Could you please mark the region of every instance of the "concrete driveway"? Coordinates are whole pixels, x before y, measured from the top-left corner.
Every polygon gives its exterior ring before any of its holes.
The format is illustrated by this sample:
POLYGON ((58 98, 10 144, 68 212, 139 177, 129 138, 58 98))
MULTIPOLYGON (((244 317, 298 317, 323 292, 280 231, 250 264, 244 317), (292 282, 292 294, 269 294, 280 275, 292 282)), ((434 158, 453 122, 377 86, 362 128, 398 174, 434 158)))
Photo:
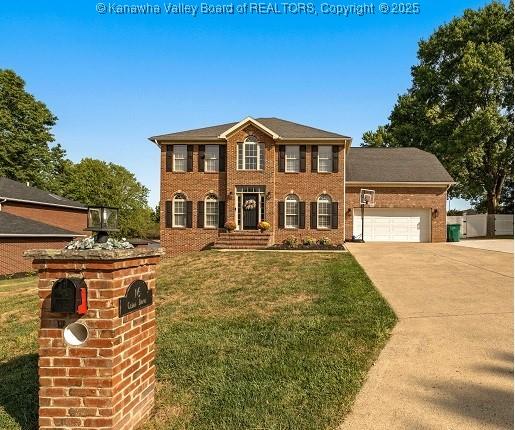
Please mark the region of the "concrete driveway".
POLYGON ((340 428, 344 430, 383 429, 513 429, 513 254, 442 244, 349 244, 349 249, 393 308, 399 319, 389 342, 372 368, 351 412, 340 428))

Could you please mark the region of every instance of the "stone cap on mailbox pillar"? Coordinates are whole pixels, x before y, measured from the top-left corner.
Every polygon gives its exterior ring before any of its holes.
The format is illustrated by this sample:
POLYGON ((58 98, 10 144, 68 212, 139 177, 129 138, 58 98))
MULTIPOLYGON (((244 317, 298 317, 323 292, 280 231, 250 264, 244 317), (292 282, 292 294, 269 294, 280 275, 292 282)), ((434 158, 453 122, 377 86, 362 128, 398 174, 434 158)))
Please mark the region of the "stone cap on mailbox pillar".
POLYGON ((39 276, 38 291, 40 300, 39 359, 39 430, 83 428, 87 429, 130 430, 136 427, 150 414, 154 401, 155 377, 155 341, 156 337, 155 306, 156 270, 160 257, 165 252, 160 248, 106 249, 76 250, 38 249, 25 252, 25 256, 32 259, 39 276))
POLYGON ((28 250, 24 252, 24 256, 36 260, 120 260, 134 258, 140 258, 164 255, 165 252, 163 248, 132 248, 130 249, 114 249, 110 250, 104 249, 73 250, 65 249, 38 249, 28 250))

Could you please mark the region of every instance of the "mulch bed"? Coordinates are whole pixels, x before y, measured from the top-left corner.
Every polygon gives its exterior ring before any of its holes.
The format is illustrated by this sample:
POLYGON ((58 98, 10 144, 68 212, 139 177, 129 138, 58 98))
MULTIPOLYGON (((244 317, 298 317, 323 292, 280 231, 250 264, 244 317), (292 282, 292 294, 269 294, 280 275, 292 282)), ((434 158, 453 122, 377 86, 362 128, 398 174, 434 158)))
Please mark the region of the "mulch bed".
POLYGON ((270 247, 270 249, 287 250, 296 251, 300 250, 327 251, 340 251, 345 250, 345 246, 340 244, 336 245, 322 245, 318 244, 310 245, 299 245, 294 247, 290 247, 284 244, 275 244, 270 247))

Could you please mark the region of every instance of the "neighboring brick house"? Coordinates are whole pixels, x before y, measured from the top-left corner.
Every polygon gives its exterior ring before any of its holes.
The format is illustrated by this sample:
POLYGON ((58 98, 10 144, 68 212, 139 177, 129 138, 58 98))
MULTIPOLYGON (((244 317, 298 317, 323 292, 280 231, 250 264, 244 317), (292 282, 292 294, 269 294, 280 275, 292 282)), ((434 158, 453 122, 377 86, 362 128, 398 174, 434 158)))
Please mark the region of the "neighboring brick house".
POLYGON ((87 208, 78 202, 67 199, 4 177, 0 177, 0 276, 28 272, 32 270, 30 261, 23 258, 23 252, 28 249, 45 248, 63 248, 72 238, 85 235, 84 229, 87 225, 87 208))
POLYGON ((200 250, 215 244, 226 244, 229 238, 235 243, 248 245, 250 239, 264 237, 266 243, 280 243, 289 236, 320 238, 327 237, 334 243, 341 243, 352 238, 361 219, 358 213, 360 188, 376 188, 376 208, 366 210, 365 229, 370 235, 369 240, 445 241, 446 192, 453 180, 434 156, 416 149, 385 149, 351 148, 351 137, 275 118, 248 118, 239 122, 156 136, 149 138, 161 148, 161 244, 170 255, 186 251, 200 250), (259 220, 268 220, 272 225, 269 237, 255 233, 259 220), (223 224, 231 219, 237 224, 237 233, 223 235, 223 224), (362 164, 363 158, 370 161, 362 164))

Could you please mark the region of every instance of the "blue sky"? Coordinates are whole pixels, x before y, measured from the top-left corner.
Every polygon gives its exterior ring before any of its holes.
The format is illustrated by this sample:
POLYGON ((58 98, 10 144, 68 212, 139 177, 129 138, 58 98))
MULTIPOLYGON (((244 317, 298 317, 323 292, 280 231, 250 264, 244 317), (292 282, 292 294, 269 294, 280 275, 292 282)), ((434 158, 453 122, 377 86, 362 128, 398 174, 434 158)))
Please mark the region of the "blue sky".
MULTIPOLYGON (((382 15, 378 10, 380 1, 366 2, 375 5, 375 14, 360 16, 319 15, 315 16, 283 15, 201 15, 196 17, 161 14, 143 15, 98 14, 95 1, 83 0, 54 2, 3 0, 0 5, 0 67, 13 69, 25 79, 28 91, 44 102, 59 119, 54 131, 57 142, 61 143, 74 162, 88 156, 118 163, 133 171, 141 182, 150 188, 150 204, 156 204, 159 198, 159 156, 157 148, 147 140, 147 136, 239 120, 247 116, 275 116, 353 136, 354 145, 359 145, 363 132, 385 123, 395 101, 410 85, 410 67, 416 63, 417 41, 429 36, 436 27, 462 13, 465 8, 477 8, 488 2, 477 0, 421 0, 419 15, 382 15)), ((121 5, 147 4, 164 6, 163 2, 123 1, 110 3, 121 5)), ((466 202, 454 202, 451 207, 467 207, 466 202)), ((349 5, 362 3, 343 0, 339 4, 349 5)), ((184 4, 197 4, 201 2, 185 0, 184 4)), ((230 3, 217 0, 216 4, 230 3)), ((316 1, 317 10, 322 2, 316 1)))

